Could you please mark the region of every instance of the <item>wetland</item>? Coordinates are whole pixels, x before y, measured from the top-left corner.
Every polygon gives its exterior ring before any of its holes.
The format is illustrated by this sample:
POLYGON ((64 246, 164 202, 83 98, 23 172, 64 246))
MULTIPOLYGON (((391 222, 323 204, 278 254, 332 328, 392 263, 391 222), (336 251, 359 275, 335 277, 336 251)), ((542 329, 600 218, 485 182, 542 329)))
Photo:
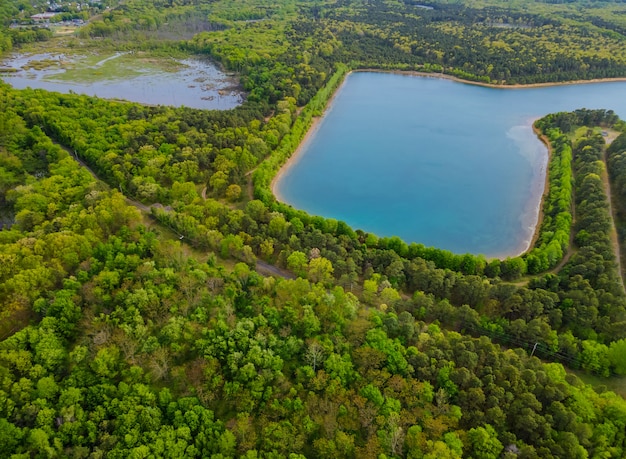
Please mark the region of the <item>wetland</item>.
POLYGON ((49 52, 45 53, 14 53, 0 63, 0 78, 17 89, 32 88, 67 93, 71 92, 104 98, 124 100, 152 105, 184 106, 194 108, 227 110, 240 105, 244 99, 237 77, 221 70, 215 63, 200 57, 166 58, 139 52, 118 52, 78 54, 49 52))

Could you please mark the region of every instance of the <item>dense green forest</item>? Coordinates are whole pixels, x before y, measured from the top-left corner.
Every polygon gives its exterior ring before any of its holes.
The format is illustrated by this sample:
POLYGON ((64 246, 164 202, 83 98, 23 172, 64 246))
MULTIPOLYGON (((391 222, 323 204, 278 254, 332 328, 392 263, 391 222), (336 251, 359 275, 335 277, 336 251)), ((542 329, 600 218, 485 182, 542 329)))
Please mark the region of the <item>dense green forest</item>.
MULTIPOLYGON (((540 233, 534 248, 521 257, 503 260, 460 254, 357 231, 343 222, 310 215, 274 200, 269 184, 351 68, 433 71, 496 85, 626 76, 623 4, 552 3, 484 1, 466 5, 445 2, 248 0, 151 2, 130 0, 92 5, 89 23, 59 43, 67 49, 127 49, 204 54, 239 74, 247 100, 235 110, 217 111, 142 105, 39 90, 16 90, 0 84, 0 457, 195 457, 620 458, 626 456, 626 301, 617 247, 625 248, 626 126, 612 111, 583 109, 544 116, 534 126, 552 151, 540 233), (623 132, 607 149, 601 130, 623 132), (577 375, 602 381, 594 387, 584 384, 577 375)), ((0 6, 0 50, 27 49, 31 41, 57 39, 26 24, 10 30, 7 25, 30 16, 38 4, 10 0, 0 6)))

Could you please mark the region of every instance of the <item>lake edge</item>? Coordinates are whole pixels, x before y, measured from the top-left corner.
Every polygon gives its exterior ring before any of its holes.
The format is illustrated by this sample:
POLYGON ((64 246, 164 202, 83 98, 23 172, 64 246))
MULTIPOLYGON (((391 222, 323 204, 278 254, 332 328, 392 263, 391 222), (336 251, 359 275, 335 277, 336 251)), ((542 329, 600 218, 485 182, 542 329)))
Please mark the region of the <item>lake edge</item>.
MULTIPOLYGON (((457 83, 478 86, 493 89, 528 89, 546 87, 575 85, 589 83, 626 82, 626 78, 615 78, 548 83, 540 83, 524 85, 500 85, 464 80, 451 75, 413 71, 370 69, 353 69, 346 74, 326 105, 321 116, 314 117, 309 128, 302 140, 294 151, 279 169, 272 179, 270 186, 271 191, 277 201, 296 208, 293 204, 287 201, 280 189, 281 182, 299 162, 307 152, 308 147, 333 107, 336 97, 343 89, 349 77, 354 73, 377 73, 447 80, 457 83)), ((544 214, 543 210, 546 196, 549 190, 549 176, 548 171, 551 158, 551 151, 549 145, 545 143, 534 127, 535 118, 529 126, 535 136, 541 143, 543 147, 543 160, 541 164, 535 165, 543 176, 538 180, 533 180, 531 194, 519 217, 522 222, 528 223, 528 236, 522 240, 520 246, 526 248, 515 249, 506 255, 495 255, 486 256, 478 253, 466 252, 476 256, 483 255, 487 260, 512 258, 524 255, 533 249, 540 235, 544 214)), ((365 232, 374 234, 382 238, 376 232, 361 229, 365 232)), ((432 247, 442 250, 449 250, 432 245, 432 247)), ((308 210, 300 209, 312 215, 308 210)), ((360 229, 350 225, 355 230, 360 229)), ((322 215, 323 218, 331 218, 322 215)), ((403 239, 407 244, 411 243, 403 239)))

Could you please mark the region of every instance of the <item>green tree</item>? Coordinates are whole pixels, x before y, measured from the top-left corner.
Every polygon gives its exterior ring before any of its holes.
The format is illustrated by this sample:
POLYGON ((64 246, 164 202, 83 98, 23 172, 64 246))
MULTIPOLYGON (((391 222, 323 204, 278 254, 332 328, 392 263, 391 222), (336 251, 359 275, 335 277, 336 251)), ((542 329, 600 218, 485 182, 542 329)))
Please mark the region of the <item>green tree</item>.
POLYGON ((331 261, 323 257, 319 257, 317 258, 312 258, 309 262, 308 267, 308 271, 307 276, 310 281, 317 283, 321 283, 325 284, 330 282, 333 278, 332 276, 333 272, 333 267, 331 261))
POLYGON ((487 424, 484 427, 482 426, 470 429, 467 434, 469 445, 468 457, 472 459, 497 459, 500 455, 503 449, 503 445, 498 438, 497 433, 491 425, 487 424))
POLYGON ((613 366, 615 373, 622 375, 626 375, 626 338, 618 341, 611 343, 608 353, 608 357, 612 366, 613 366))
POLYGON ((302 252, 298 251, 294 251, 288 256, 287 261, 287 267, 293 272, 300 277, 304 277, 306 275, 306 271, 308 264, 308 260, 306 255, 302 252))

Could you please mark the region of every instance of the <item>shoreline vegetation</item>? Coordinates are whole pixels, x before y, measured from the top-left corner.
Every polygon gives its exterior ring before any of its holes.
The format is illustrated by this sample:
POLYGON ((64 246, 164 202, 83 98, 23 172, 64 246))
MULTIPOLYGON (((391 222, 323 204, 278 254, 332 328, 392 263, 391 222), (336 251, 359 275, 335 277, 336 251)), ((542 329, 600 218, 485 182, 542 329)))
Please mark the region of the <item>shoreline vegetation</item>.
POLYGON ((553 149, 549 139, 535 124, 536 120, 532 121, 532 128, 533 132, 546 148, 547 150, 547 163, 543 183, 543 188, 539 204, 539 208, 537 217, 537 221, 534 228, 532 238, 526 250, 518 255, 519 256, 528 252, 534 248, 540 236, 541 225, 544 219, 544 206, 549 190, 550 183, 549 176, 549 165, 553 158, 553 149))
POLYGON ((345 84, 348 77, 354 71, 348 71, 342 76, 341 81, 331 95, 318 115, 314 114, 311 118, 309 126, 304 135, 293 152, 280 167, 270 182, 270 189, 276 200, 284 204, 289 205, 289 204, 280 193, 278 187, 278 183, 283 176, 301 160, 306 147, 319 128, 327 112, 331 109, 335 99, 345 84))
POLYGON ((315 116, 312 118, 310 126, 302 140, 291 156, 287 160, 279 169, 272 179, 270 186, 272 193, 277 201, 289 205, 289 204, 282 195, 279 190, 278 183, 283 176, 300 161, 303 156, 303 151, 306 147, 308 143, 317 131, 324 115, 319 116, 315 116))
MULTIPOLYGON (((501 85, 465 80, 448 74, 413 71, 372 69, 352 69, 344 74, 340 83, 330 97, 319 115, 312 117, 308 128, 293 152, 279 168, 272 178, 269 187, 275 200, 284 205, 291 206, 281 193, 278 185, 281 179, 302 159, 304 151, 319 128, 327 112, 332 109, 332 104, 344 85, 350 74, 363 72, 384 73, 451 80, 455 82, 497 89, 518 89, 557 86, 590 83, 613 82, 625 82, 626 78, 617 78, 586 80, 579 80, 567 82, 545 83, 540 83, 524 85, 501 85)), ((550 190, 550 164, 553 158, 553 149, 549 139, 535 124, 537 120, 533 120, 530 126, 536 136, 546 148, 547 161, 544 171, 544 179, 540 182, 543 186, 536 210, 534 223, 529 224, 531 237, 522 243, 523 249, 519 251, 515 251, 513 255, 485 257, 487 261, 512 259, 528 255, 535 248, 540 237, 545 215, 545 209, 546 199, 550 190)), ((484 256, 480 254, 471 254, 475 256, 484 256)), ((465 254, 454 254, 460 256, 465 254)))
POLYGON ((294 151, 280 167, 272 179, 270 185, 270 190, 277 201, 287 205, 290 205, 283 197, 278 187, 278 183, 283 176, 288 173, 290 169, 296 165, 301 159, 303 155, 303 151, 306 147, 308 143, 317 131, 324 116, 323 114, 318 116, 313 116, 311 119, 310 125, 302 139, 294 151))

